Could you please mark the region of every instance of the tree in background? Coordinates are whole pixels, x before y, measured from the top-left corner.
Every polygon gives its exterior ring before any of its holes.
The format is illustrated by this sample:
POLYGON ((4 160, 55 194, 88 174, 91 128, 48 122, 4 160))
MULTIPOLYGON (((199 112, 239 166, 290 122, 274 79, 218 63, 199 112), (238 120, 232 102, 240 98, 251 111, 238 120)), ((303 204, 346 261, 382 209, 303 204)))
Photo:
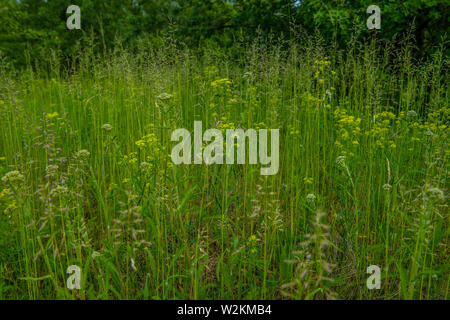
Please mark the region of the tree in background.
POLYGON ((414 24, 413 32, 420 53, 428 53, 441 43, 448 33, 450 5, 447 0, 408 0, 404 1, 380 0, 251 0, 244 1, 230 0, 131 0, 117 1, 95 0, 0 0, 0 51, 16 64, 24 64, 26 57, 25 52, 32 56, 38 56, 50 48, 64 56, 71 56, 77 42, 84 37, 93 37, 97 45, 96 50, 103 51, 112 45, 117 38, 125 45, 134 43, 140 38, 145 37, 157 39, 164 33, 169 33, 186 44, 196 48, 203 40, 213 39, 219 46, 232 46, 235 33, 241 32, 250 38, 260 33, 282 35, 289 37, 292 27, 311 33, 318 31, 326 41, 344 45, 357 33, 361 39, 373 32, 379 39, 389 40, 407 33, 414 24), (365 9, 372 4, 377 4, 382 10, 382 29, 374 32, 366 29, 365 24, 368 16, 365 9), (66 9, 71 3, 81 7, 82 30, 67 30, 65 22, 67 18, 66 9))

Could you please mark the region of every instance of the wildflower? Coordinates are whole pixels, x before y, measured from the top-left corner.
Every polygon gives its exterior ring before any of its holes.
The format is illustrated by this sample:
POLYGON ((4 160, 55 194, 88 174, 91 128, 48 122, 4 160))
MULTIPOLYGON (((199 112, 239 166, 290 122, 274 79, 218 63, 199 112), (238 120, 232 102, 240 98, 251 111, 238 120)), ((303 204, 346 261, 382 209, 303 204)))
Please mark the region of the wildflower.
POLYGON ((83 149, 75 153, 74 158, 79 160, 83 162, 88 160, 90 156, 90 152, 88 150, 84 149, 83 149))
POLYGON ((388 183, 384 184, 382 188, 386 191, 390 191, 392 188, 393 187, 389 184, 388 183))
POLYGON ((50 119, 50 120, 59 116, 58 112, 52 112, 54 113, 50 113, 46 115, 46 118, 50 119))
POLYGON ((219 79, 212 82, 211 81, 211 86, 213 87, 222 86, 226 86, 231 85, 231 80, 227 78, 222 78, 224 79, 219 79))
POLYGON ((150 164, 147 162, 141 162, 140 167, 142 168, 140 169, 144 169, 148 167, 149 167, 150 164))
POLYGON ((0 195, 0 199, 1 199, 8 196, 11 192, 11 190, 7 188, 6 188, 2 190, 1 189, 0 195))
POLYGON ((291 131, 290 129, 290 134, 293 135, 298 135, 301 133, 299 132, 301 131, 292 129, 291 131))
POLYGON ((256 249, 258 239, 257 239, 256 235, 252 235, 248 238, 247 245, 249 248, 251 253, 253 254, 257 252, 257 247, 256 249))
POLYGON ((316 196, 313 194, 308 194, 306 197, 307 202, 310 203, 314 203, 316 199, 316 196))
POLYGON ((407 116, 412 117, 416 117, 417 115, 417 114, 414 110, 410 110, 409 112, 408 110, 407 116))
POLYGON ((14 198, 4 211, 5 213, 9 211, 12 211, 18 208, 17 203, 17 202, 14 198))
POLYGON ((101 253, 97 251, 93 251, 91 256, 93 260, 94 259, 97 257, 102 256, 102 254, 101 253))
POLYGON ((338 156, 336 160, 336 163, 341 166, 344 167, 346 164, 345 165, 346 157, 344 156, 338 156))
POLYGON ((11 183, 20 182, 24 181, 24 177, 19 171, 15 170, 7 173, 3 176, 1 180, 5 183, 11 183))
POLYGON ((156 141, 157 143, 157 138, 155 134, 151 133, 146 135, 142 138, 142 139, 148 144, 150 145, 155 143, 156 141))
POLYGON ((172 98, 174 96, 171 94, 166 93, 162 93, 156 97, 161 100, 168 100, 172 98))
POLYGON ((347 140, 349 137, 349 135, 348 130, 347 132, 344 128, 341 133, 341 137, 343 140, 347 140))
POLYGON ((313 184, 313 178, 311 177, 305 177, 303 180, 305 184, 313 184))
POLYGON ((436 187, 432 187, 427 190, 427 191, 430 195, 432 197, 436 198, 440 200, 444 200, 445 196, 444 195, 444 191, 436 187))
POLYGON ((105 131, 107 131, 107 132, 112 130, 112 125, 111 125, 107 123, 105 124, 103 124, 101 128, 105 131))
POLYGON ((0 161, 6 161, 6 157, 0 157, 0 161))
POLYGON ((138 140, 135 142, 136 146, 141 147, 145 147, 145 141, 143 140, 138 140))

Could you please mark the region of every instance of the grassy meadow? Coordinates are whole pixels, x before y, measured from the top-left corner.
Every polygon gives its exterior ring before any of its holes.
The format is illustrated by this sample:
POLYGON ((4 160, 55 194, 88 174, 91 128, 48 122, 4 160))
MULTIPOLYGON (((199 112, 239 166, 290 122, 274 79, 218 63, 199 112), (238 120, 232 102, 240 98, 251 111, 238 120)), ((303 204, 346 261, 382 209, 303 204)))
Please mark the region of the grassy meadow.
POLYGON ((0 61, 0 299, 448 299, 450 289, 448 179, 449 59, 439 51, 427 60, 414 60, 407 41, 400 50, 372 43, 351 43, 345 52, 310 40, 305 46, 294 42, 269 44, 259 38, 252 44, 240 44, 241 56, 213 48, 195 52, 169 44, 162 50, 152 50, 144 45, 133 52, 119 47, 101 57, 83 49, 72 64, 63 63, 49 52, 48 60, 31 62, 26 70, 12 70, 4 59, 0 61), (241 164, 229 165, 174 165, 169 154, 176 143, 170 140, 173 130, 184 127, 192 132, 194 121, 201 120, 204 129, 280 129, 279 170, 275 175, 261 176, 260 165, 241 164), (66 288, 67 266, 81 267, 81 290, 66 288), (369 290, 366 285, 369 265, 381 267, 381 289, 369 290))

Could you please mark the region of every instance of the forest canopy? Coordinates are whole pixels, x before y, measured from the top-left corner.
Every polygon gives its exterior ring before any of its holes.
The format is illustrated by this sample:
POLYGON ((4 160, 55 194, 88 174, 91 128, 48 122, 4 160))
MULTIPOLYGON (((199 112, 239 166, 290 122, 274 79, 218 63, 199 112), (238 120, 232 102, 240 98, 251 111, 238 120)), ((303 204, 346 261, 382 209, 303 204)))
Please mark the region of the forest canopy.
POLYGON ((289 38, 299 30, 307 34, 318 33, 327 42, 343 46, 353 37, 365 38, 371 33, 381 40, 397 39, 410 32, 416 41, 418 54, 424 55, 434 51, 438 46, 447 45, 446 36, 448 32, 450 2, 446 0, 410 0, 404 1, 382 0, 250 0, 243 1, 229 0, 182 0, 178 1, 158 0, 135 0, 113 1, 90 0, 0 0, 0 53, 16 64, 24 64, 28 56, 38 58, 47 54, 47 49, 56 50, 61 56, 70 57, 77 48, 77 43, 84 38, 89 38, 98 44, 96 50, 102 51, 111 47, 117 39, 121 44, 132 46, 143 39, 148 39, 157 47, 162 36, 168 35, 195 49, 207 43, 232 48, 234 39, 238 33, 250 39, 260 34, 289 38), (369 16, 366 12, 367 7, 374 4, 381 8, 382 25, 380 30, 367 30, 366 21, 369 16), (68 30, 66 26, 68 15, 66 11, 69 5, 78 5, 81 10, 81 30, 68 30))

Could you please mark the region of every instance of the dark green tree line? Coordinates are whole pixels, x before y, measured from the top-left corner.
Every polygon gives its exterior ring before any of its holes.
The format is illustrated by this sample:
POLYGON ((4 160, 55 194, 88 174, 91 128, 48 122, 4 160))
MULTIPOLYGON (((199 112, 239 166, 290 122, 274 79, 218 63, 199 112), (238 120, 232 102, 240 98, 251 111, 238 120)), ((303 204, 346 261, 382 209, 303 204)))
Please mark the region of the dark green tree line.
POLYGON ((382 20, 382 29, 376 31, 376 37, 386 40, 401 36, 411 30, 416 40, 419 52, 430 53, 434 47, 439 46, 448 33, 450 4, 449 0, 409 0, 405 1, 379 0, 250 0, 243 1, 233 0, 113 0, 0 0, 0 52, 12 61, 19 64, 24 62, 26 52, 32 56, 39 56, 44 48, 52 48, 67 56, 71 55, 77 41, 87 36, 93 36, 100 50, 110 47, 117 37, 125 44, 131 44, 141 37, 157 38, 168 33, 188 45, 197 46, 204 40, 211 39, 215 41, 221 46, 230 46, 235 32, 241 32, 250 38, 259 33, 291 36, 291 30, 300 29, 308 33, 319 32, 326 41, 331 41, 344 45, 355 33, 364 38, 374 32, 364 27, 368 16, 366 10, 369 5, 376 4, 381 8, 382 20), (66 8, 73 3, 81 8, 81 30, 68 30, 66 26, 66 8))

